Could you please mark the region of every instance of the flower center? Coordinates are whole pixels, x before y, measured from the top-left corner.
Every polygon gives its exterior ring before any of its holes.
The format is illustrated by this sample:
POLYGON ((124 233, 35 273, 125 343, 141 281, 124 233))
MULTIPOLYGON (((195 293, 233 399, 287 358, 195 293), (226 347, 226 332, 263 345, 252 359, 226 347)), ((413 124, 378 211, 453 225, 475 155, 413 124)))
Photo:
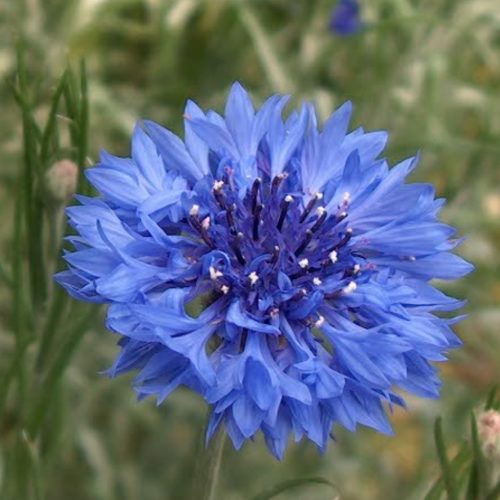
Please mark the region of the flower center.
POLYGON ((196 204, 191 207, 188 221, 192 233, 197 235, 203 242, 203 254, 210 257, 207 276, 215 290, 224 294, 231 293, 243 299, 250 310, 261 316, 277 314, 281 310, 294 307, 320 293, 322 298, 331 299, 355 290, 356 284, 354 280, 361 270, 348 246, 353 233, 346 220, 350 201, 350 193, 345 193, 341 202, 328 210, 323 203, 323 194, 318 192, 306 199, 302 193, 290 192, 287 188, 288 181, 287 174, 281 174, 271 179, 256 178, 244 195, 240 196, 230 172, 222 179, 214 181, 210 191, 208 206, 202 208, 196 204))

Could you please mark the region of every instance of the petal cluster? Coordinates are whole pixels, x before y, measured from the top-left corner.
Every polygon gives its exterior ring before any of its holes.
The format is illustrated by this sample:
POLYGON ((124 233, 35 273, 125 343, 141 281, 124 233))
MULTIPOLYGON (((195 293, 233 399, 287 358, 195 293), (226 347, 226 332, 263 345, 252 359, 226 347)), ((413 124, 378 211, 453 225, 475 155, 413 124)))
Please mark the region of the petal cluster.
POLYGON ((237 82, 231 90, 223 116, 211 110, 206 113, 191 101, 186 105, 184 141, 160 125, 147 121, 135 127, 130 158, 120 158, 102 152, 100 163, 87 171, 87 178, 101 194, 98 198, 78 197, 79 205, 68 208, 68 215, 77 235, 69 237, 76 250, 64 255, 70 267, 56 278, 76 299, 108 304, 107 327, 120 335, 121 352, 109 372, 112 376, 131 371, 137 372, 134 384, 140 398, 155 395, 159 404, 181 384, 200 394, 212 408, 207 438, 222 424, 237 448, 261 431, 272 454, 281 459, 291 434, 298 440, 305 436, 325 450, 335 422, 353 431, 359 423, 390 434, 385 406, 405 404, 397 388, 425 397, 437 397, 440 383, 432 362, 445 360, 446 351, 461 344, 450 328, 455 319, 438 317, 435 312, 455 310, 463 304, 429 285, 431 278, 454 279, 469 273, 471 266, 453 253, 455 229, 437 220, 443 200, 436 199, 432 185, 404 183, 418 161, 413 157, 391 168, 380 156, 387 140, 386 132, 348 131, 352 105, 346 102, 319 129, 313 107, 307 104, 283 118, 288 97, 272 96, 256 111, 246 91, 237 82))

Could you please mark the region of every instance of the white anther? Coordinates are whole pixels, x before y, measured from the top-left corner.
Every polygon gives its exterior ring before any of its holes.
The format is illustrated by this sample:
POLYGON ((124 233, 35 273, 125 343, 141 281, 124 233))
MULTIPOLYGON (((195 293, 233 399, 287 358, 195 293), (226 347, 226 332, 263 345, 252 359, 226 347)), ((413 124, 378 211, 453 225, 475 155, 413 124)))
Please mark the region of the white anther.
POLYGON ((224 184, 224 181, 220 180, 215 180, 213 184, 213 188, 215 191, 219 191, 223 188, 224 184))
POLYGON ((221 288, 222 293, 224 294, 228 294, 229 290, 230 290, 229 286, 225 285, 222 285, 221 288))
POLYGON ((210 266, 209 269, 210 276, 211 280, 215 280, 223 276, 223 273, 212 266, 210 266))
POLYGON ((194 216, 198 215, 200 208, 201 207, 197 204, 193 204, 189 211, 189 215, 194 216))
POLYGON ((255 271, 252 271, 248 276, 249 279, 252 285, 254 285, 259 279, 259 277, 255 271))
POLYGON ((334 250, 332 250, 329 254, 329 258, 332 263, 336 263, 338 259, 338 255, 336 251, 334 250))
POLYGON ((319 318, 318 319, 314 324, 314 326, 318 328, 322 326, 325 322, 325 318, 321 315, 318 315, 319 318))
POLYGON ((343 196, 343 200, 345 203, 349 203, 351 198, 351 196, 349 192, 344 192, 343 196))
POLYGON ((352 234, 353 230, 353 229, 349 227, 346 229, 346 233, 351 234, 352 234))
POLYGON ((298 262, 299 266, 303 269, 307 268, 309 265, 309 260, 307 258, 303 258, 305 259, 302 259, 298 262))
POLYGON ((414 256, 408 256, 408 260, 413 262, 414 261, 416 260, 416 257, 414 256))
POLYGON ((316 200, 321 200, 323 197, 323 193, 319 192, 316 192, 314 196, 316 200))
POLYGON ((201 225, 203 229, 208 230, 210 226, 211 220, 209 216, 207 216, 202 220, 201 225))
POLYGON ((322 280, 320 278, 316 277, 314 277, 313 280, 313 284, 317 286, 321 285, 322 284, 322 280))
POLYGON ((325 207, 321 206, 319 207, 317 207, 316 211, 319 216, 323 215, 326 211, 327 211, 325 207))
POLYGON ((306 288, 303 288, 302 287, 301 292, 304 296, 307 295, 308 292, 306 288))
POLYGON ((339 215, 339 217, 344 218, 348 216, 346 215, 348 215, 346 211, 342 211, 339 215))
POLYGON ((285 202, 290 203, 293 201, 293 197, 292 196, 288 194, 285 198, 284 197, 285 202))
POLYGON ((357 284, 353 281, 351 281, 347 286, 342 289, 344 290, 342 290, 344 294, 349 294, 353 292, 357 289, 357 284))
POLYGON ((355 264, 353 268, 353 273, 356 274, 360 272, 361 270, 361 266, 359 264, 355 264))

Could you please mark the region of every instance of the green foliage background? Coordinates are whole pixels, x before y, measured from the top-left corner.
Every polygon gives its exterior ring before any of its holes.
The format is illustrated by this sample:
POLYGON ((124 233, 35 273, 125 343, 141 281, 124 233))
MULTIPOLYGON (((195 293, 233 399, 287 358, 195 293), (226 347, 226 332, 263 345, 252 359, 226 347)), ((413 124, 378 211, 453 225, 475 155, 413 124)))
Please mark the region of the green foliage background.
MULTIPOLYGON (((328 19, 335 0, 0 0, 0 221, 0 410, 0 489, 7 500, 35 498, 85 500, 184 499, 192 481, 193 460, 205 414, 203 403, 187 391, 179 391, 158 409, 151 400, 136 405, 129 378, 110 380, 99 376, 116 355, 115 337, 103 329, 103 310, 73 303, 50 285, 50 267, 59 265, 60 241, 49 231, 53 214, 37 181, 54 160, 69 157, 86 167, 94 163, 101 148, 126 156, 134 121, 148 117, 180 132, 184 102, 191 97, 204 107, 221 109, 230 84, 239 79, 259 102, 275 91, 293 93, 295 101, 314 100, 323 118, 347 98, 355 103, 354 125, 391 132, 388 156, 393 162, 422 150, 422 163, 414 178, 435 183, 439 194, 449 199, 442 216, 468 238, 459 251, 476 265, 476 273, 455 284, 439 283, 445 291, 468 299, 469 318, 457 327, 465 345, 443 369, 443 399, 436 402, 409 399, 409 412, 397 411, 392 418, 396 436, 388 439, 364 428, 354 435, 339 429, 337 439, 322 458, 309 443, 292 444, 283 464, 270 457, 259 438, 237 454, 227 445, 222 463, 218 499, 246 499, 285 480, 318 475, 336 484, 342 499, 422 499, 439 473, 431 427, 436 415, 443 415, 445 430, 452 442, 467 436, 469 412, 481 404, 491 384, 500 380, 500 257, 500 9, 497 0, 383 0, 361 3, 367 30, 345 39, 328 32, 328 19), (39 151, 32 159, 34 182, 28 187, 23 123, 37 142, 37 127, 30 120, 46 124, 52 115, 58 135, 50 138, 46 155, 39 151), (72 65, 57 113, 50 115, 54 92, 68 62, 72 65), (25 72, 19 73, 15 44, 24 46, 25 72), (79 59, 86 59, 88 80, 79 81, 79 59), (47 257, 43 270, 37 264, 37 250, 47 257), (82 137, 87 118, 90 124, 88 137, 82 137), (41 344, 51 347, 40 357, 41 344), (85 107, 85 89, 88 93, 88 116, 85 107), (41 225, 31 228, 30 217, 41 225)), ((315 484, 282 494, 282 498, 327 499, 333 496, 327 486, 315 484)))

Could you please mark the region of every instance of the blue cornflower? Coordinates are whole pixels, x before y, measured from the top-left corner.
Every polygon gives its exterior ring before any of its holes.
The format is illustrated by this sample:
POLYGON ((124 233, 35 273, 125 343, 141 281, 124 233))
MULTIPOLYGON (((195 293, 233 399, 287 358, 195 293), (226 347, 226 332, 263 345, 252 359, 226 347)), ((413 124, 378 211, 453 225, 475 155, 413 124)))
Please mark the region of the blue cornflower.
POLYGON ((330 30, 341 36, 351 35, 359 32, 363 28, 363 24, 360 18, 360 7, 357 0, 340 0, 332 11, 330 22, 330 30))
POLYGON ((378 158, 387 140, 386 132, 366 132, 360 128, 348 133, 351 103, 340 106, 319 131, 313 106, 306 104, 283 120, 282 112, 289 98, 273 95, 256 111, 246 91, 237 83, 233 85, 223 116, 201 110, 193 101, 186 104, 184 140, 149 120, 136 127, 133 135, 131 158, 120 158, 102 152, 100 164, 85 173, 101 194, 100 198, 78 197, 80 205, 68 208, 69 220, 79 235, 69 237, 76 250, 65 255, 70 269, 57 275, 58 280, 76 299, 109 304, 107 327, 120 335, 121 352, 109 372, 113 376, 133 370, 138 372, 134 384, 140 398, 155 395, 159 404, 181 384, 197 392, 212 406, 208 437, 222 424, 237 448, 261 430, 273 455, 282 458, 291 432, 298 441, 305 436, 325 450, 335 422, 353 431, 359 423, 389 434, 391 430, 383 406, 404 405, 402 397, 394 392, 398 388, 423 397, 437 398, 440 382, 432 362, 445 360, 445 352, 461 344, 450 327, 456 320, 437 317, 433 312, 454 310, 463 304, 429 285, 431 278, 455 279, 469 272, 472 266, 450 252, 459 241, 450 239, 456 230, 436 219, 444 200, 435 198, 432 185, 403 183, 418 161, 413 157, 390 169, 386 161, 378 158), (194 303, 205 304, 200 316, 189 315, 194 303))

